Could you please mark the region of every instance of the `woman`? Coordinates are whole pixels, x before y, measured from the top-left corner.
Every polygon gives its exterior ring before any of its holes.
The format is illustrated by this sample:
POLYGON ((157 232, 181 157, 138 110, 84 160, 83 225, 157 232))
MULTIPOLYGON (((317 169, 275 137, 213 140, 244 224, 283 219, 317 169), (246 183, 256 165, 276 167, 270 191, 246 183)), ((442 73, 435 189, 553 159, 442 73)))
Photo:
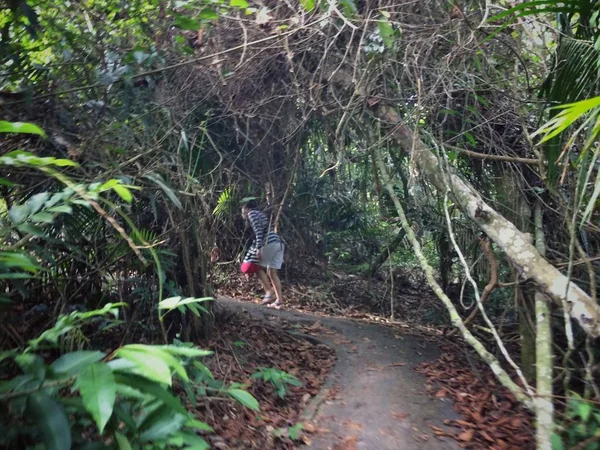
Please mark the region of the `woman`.
POLYGON ((280 270, 283 263, 284 251, 284 244, 278 234, 271 230, 269 220, 265 214, 257 209, 257 203, 253 200, 249 200, 242 208, 242 217, 249 221, 254 232, 255 238, 244 259, 244 264, 253 263, 258 265, 257 277, 265 290, 265 295, 261 303, 279 309, 283 304, 280 280, 278 276, 278 270, 280 270))

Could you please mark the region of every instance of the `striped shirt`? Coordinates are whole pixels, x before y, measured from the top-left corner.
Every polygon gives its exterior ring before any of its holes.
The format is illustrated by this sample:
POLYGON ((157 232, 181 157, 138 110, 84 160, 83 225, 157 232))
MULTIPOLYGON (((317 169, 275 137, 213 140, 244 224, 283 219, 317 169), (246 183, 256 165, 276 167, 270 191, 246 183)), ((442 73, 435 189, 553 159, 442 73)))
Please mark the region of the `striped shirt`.
POLYGON ((258 250, 264 247, 265 245, 273 243, 281 243, 282 241, 279 235, 270 229, 270 225, 268 217, 263 212, 253 209, 248 212, 248 218, 255 235, 255 238, 243 261, 244 262, 258 263, 259 261, 257 254, 258 250))

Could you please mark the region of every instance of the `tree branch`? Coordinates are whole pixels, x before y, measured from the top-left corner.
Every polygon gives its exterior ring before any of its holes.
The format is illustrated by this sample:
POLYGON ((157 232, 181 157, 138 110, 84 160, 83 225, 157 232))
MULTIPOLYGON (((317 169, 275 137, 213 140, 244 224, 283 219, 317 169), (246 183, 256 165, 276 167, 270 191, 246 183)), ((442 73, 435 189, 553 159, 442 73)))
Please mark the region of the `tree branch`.
POLYGON ((472 219, 507 255, 517 268, 523 278, 532 279, 560 306, 566 301, 569 316, 577 321, 587 334, 594 337, 600 337, 600 306, 594 302, 590 296, 542 257, 531 241, 530 235, 520 232, 515 225, 490 207, 472 185, 465 181, 453 171, 445 174, 438 159, 410 128, 403 124, 397 112, 391 108, 382 106, 375 112, 381 120, 393 127, 391 134, 405 151, 411 155, 413 161, 421 171, 425 179, 442 191, 446 191, 446 183, 450 187, 452 196, 468 217, 472 219))

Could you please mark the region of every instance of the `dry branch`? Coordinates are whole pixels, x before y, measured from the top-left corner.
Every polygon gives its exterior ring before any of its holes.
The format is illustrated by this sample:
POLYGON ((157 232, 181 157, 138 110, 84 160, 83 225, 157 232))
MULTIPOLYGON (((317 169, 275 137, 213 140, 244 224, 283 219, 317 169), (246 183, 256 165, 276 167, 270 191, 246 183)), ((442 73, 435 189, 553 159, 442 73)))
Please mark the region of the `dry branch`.
POLYGON ((378 117, 387 125, 393 127, 391 133, 402 149, 411 155, 412 159, 427 180, 439 189, 446 191, 446 185, 450 186, 452 196, 468 217, 474 221, 507 255, 517 268, 523 278, 533 279, 560 307, 565 300, 569 308, 568 314, 581 325, 587 334, 594 337, 600 336, 600 306, 595 303, 590 296, 541 256, 533 244, 529 235, 518 230, 516 226, 490 207, 473 187, 454 172, 445 173, 438 159, 424 142, 418 138, 410 128, 403 124, 397 112, 391 108, 382 106, 377 111, 378 117))

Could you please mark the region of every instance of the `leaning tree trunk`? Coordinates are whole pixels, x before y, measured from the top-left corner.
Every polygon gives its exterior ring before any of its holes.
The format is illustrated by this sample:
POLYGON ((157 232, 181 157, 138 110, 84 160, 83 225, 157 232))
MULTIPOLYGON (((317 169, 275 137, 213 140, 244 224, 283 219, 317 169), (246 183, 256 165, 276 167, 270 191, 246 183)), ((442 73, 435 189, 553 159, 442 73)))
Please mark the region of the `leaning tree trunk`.
POLYGON ((384 186, 393 201, 403 228, 412 246, 416 256, 425 274, 429 285, 448 310, 452 324, 458 329, 465 340, 487 364, 500 382, 504 386, 524 405, 532 410, 534 406, 531 399, 519 385, 515 383, 494 355, 487 350, 484 346, 470 331, 465 325, 454 305, 450 299, 443 291, 435 278, 434 270, 423 253, 420 243, 409 223, 403 207, 395 192, 392 182, 382 158, 375 148, 374 153, 384 186))
POLYGON ((403 149, 411 155, 413 161, 426 180, 444 192, 449 186, 452 196, 465 213, 470 218, 499 246, 518 269, 523 278, 534 280, 542 291, 543 291, 561 306, 564 300, 568 305, 568 312, 590 336, 596 337, 600 336, 600 306, 576 284, 547 261, 534 246, 530 235, 519 231, 515 225, 489 206, 472 186, 451 170, 447 173, 442 167, 438 158, 423 141, 418 138, 411 129, 404 124, 396 111, 388 107, 380 107, 377 111, 379 118, 393 127, 392 134, 403 149))

